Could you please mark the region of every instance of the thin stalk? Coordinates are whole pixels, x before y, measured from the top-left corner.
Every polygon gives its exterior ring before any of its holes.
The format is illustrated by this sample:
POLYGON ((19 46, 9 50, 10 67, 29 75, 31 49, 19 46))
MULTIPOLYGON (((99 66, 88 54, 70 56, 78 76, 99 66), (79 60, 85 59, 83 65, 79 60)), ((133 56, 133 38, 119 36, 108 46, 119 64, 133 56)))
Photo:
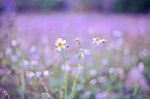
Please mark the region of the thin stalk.
POLYGON ((138 87, 135 86, 133 91, 132 95, 135 96, 138 90, 138 87))
POLYGON ((24 71, 25 70, 21 69, 21 88, 23 92, 21 94, 21 99, 25 99, 25 84, 24 71))
POLYGON ((73 99, 75 94, 76 82, 77 84, 78 73, 73 83, 73 85, 71 93, 71 99, 73 99))
POLYGON ((68 77, 67 66, 66 68, 67 64, 66 61, 67 63, 67 59, 66 59, 64 51, 62 51, 62 55, 65 67, 64 80, 64 88, 65 86, 64 91, 65 91, 64 94, 65 94, 64 99, 67 99, 67 83, 68 77))

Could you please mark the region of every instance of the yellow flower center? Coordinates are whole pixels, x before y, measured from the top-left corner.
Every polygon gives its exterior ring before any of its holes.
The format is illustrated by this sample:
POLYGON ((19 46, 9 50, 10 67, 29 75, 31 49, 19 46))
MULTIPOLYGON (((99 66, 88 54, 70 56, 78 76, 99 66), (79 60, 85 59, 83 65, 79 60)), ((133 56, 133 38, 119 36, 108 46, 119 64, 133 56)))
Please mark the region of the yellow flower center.
POLYGON ((62 46, 62 42, 58 42, 57 45, 58 46, 62 46))
POLYGON ((101 38, 97 36, 96 39, 96 41, 99 41, 100 39, 101 38))

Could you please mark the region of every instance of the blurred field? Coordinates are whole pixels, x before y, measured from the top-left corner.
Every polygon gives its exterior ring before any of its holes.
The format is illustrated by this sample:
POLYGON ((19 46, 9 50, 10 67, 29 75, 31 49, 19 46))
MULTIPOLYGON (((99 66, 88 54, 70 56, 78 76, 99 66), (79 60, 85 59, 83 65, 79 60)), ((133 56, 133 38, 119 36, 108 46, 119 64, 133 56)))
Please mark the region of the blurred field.
POLYGON ((2 24, 8 21, 4 15, 1 15, 2 21, 0 38, 1 42, 0 63, 0 87, 8 91, 8 93, 12 99, 50 99, 48 98, 42 98, 43 96, 52 98, 56 99, 60 99, 61 94, 65 90, 60 86, 63 82, 63 70, 62 68, 64 64, 60 55, 55 48, 55 41, 60 37, 65 38, 70 47, 65 51, 66 57, 70 57, 67 61, 68 66, 69 70, 68 85, 68 98, 66 99, 71 99, 70 96, 71 89, 73 85, 73 78, 74 80, 77 74, 76 67, 80 62, 82 68, 80 76, 77 80, 76 93, 74 99, 149 99, 150 91, 150 41, 149 42, 150 34, 150 15, 134 14, 136 15, 126 14, 109 14, 105 13, 101 14, 97 13, 63 13, 58 13, 24 13, 16 14, 11 17, 12 26, 9 28, 2 24), (95 36, 99 36, 106 39, 108 42, 97 47, 93 47, 92 40, 95 36), (84 50, 85 57, 79 61, 77 58, 80 48, 83 48, 84 50), (76 38, 80 39, 81 44, 79 46, 76 42, 76 38), (49 71, 47 75, 41 74, 45 71, 49 71), (17 42, 17 46, 12 46, 13 42, 17 42), (34 75, 31 78, 31 73, 34 75), (4 36, 6 34, 9 36, 4 36))

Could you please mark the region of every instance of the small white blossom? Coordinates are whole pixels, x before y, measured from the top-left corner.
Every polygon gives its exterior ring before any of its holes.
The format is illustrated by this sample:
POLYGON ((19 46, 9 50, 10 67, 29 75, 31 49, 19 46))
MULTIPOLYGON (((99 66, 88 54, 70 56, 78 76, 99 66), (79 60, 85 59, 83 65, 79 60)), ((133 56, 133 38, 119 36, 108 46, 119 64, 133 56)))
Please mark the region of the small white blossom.
POLYGON ((27 60, 23 60, 22 65, 25 67, 29 65, 29 62, 27 60))
POLYGON ((11 45, 13 46, 17 46, 18 43, 17 40, 12 40, 11 45))
POLYGON ((97 45, 101 45, 99 44, 104 43, 106 42, 106 39, 101 38, 97 36, 98 37, 96 37, 92 39, 93 41, 91 42, 97 45))
POLYGON ((67 44, 66 40, 62 39, 63 38, 58 38, 56 42, 55 41, 55 45, 57 48, 56 47, 57 51, 62 51, 62 50, 67 48, 67 44))
POLYGON ((42 76, 42 72, 38 71, 36 73, 36 77, 39 78, 42 76))
POLYGON ((44 70, 43 72, 43 76, 46 77, 50 76, 49 75, 49 71, 48 70, 44 70))
POLYGON ((138 68, 142 73, 144 70, 144 65, 141 61, 138 66, 138 68))
POLYGON ((5 52, 6 55, 11 55, 13 51, 12 52, 12 48, 8 47, 5 52))
POLYGON ((31 78, 35 77, 35 73, 33 72, 27 72, 26 74, 27 78, 31 78))
POLYGON ((110 69, 108 70, 110 74, 114 73, 115 72, 115 68, 111 67, 112 68, 108 68, 110 69))
POLYGON ((12 55, 11 58, 12 62, 16 62, 18 59, 19 58, 15 55, 12 55))
POLYGON ((89 74, 92 76, 94 76, 98 73, 97 72, 94 68, 93 70, 91 70, 89 74))
POLYGON ((97 81, 96 79, 92 79, 90 82, 90 84, 94 85, 98 82, 97 81))
POLYGON ((33 46, 31 47, 29 52, 32 53, 36 52, 37 51, 37 47, 35 46, 33 46))

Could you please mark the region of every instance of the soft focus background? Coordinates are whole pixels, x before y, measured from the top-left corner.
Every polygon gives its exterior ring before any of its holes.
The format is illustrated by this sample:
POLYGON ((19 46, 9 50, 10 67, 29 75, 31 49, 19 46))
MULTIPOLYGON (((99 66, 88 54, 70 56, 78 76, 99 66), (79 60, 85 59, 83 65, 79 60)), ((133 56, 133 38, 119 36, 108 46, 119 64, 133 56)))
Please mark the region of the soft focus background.
POLYGON ((80 75, 77 80, 76 93, 74 99, 150 99, 150 13, 150 0, 0 0, 0 99, 61 99, 59 98, 63 92, 61 85, 63 82, 63 66, 62 58, 55 48, 55 42, 57 38, 62 37, 67 40, 69 47, 66 51, 66 53, 69 57, 68 64, 69 77, 68 82, 68 99, 71 91, 73 80, 77 74, 76 69, 78 62, 77 56, 80 48, 84 49, 85 54, 81 61, 80 75), (99 36, 106 39, 107 43, 101 45, 93 49, 92 39, 96 36, 99 36), (77 38, 81 43, 79 47, 76 42, 77 38))

